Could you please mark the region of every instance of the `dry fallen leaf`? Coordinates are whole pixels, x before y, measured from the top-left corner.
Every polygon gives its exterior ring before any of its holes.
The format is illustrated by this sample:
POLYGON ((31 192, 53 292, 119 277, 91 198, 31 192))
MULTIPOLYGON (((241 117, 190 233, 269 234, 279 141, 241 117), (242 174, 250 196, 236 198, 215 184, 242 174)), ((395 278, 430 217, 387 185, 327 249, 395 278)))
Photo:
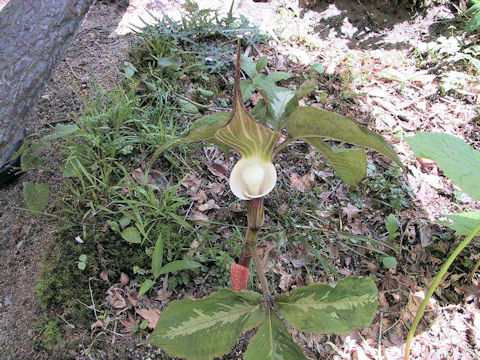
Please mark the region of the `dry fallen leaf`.
POLYGON ((304 192, 311 188, 312 174, 307 174, 301 177, 297 174, 293 172, 290 176, 290 180, 292 185, 292 187, 301 192, 304 192))
POLYGON ((129 312, 128 315, 128 320, 122 319, 119 320, 120 322, 124 327, 120 332, 123 333, 130 333, 135 326, 139 324, 139 319, 135 320, 131 314, 129 312))
POLYGON ((123 273, 121 273, 120 282, 120 286, 122 287, 126 285, 129 281, 129 279, 127 275, 123 273))
POLYGON ((356 218, 356 216, 360 211, 358 208, 350 203, 348 203, 346 207, 343 210, 343 214, 347 216, 347 220, 349 224, 350 223, 356 218))
POLYGON ((142 318, 147 320, 148 322, 148 328, 153 329, 155 329, 157 323, 160 315, 160 311, 157 309, 137 309, 136 311, 142 318))
POLYGON ((218 209, 220 208, 215 202, 212 198, 205 203, 205 204, 198 206, 198 210, 201 212, 206 211, 212 209, 218 209))
POLYGON ((219 178, 219 179, 228 181, 229 177, 229 172, 223 165, 216 163, 211 163, 207 165, 208 170, 214 175, 219 178))

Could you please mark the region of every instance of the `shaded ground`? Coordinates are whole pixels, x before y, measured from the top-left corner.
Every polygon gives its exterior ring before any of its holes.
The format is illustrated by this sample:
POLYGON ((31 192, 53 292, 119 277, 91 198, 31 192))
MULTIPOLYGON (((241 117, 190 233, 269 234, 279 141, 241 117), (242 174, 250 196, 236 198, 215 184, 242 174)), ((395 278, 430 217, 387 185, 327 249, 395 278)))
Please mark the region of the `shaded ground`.
MULTIPOLYGON (((299 156, 294 149, 284 155, 286 169, 280 176, 280 200, 271 198, 267 205, 279 213, 295 215, 297 210, 288 200, 292 195, 311 198, 315 182, 334 187, 332 191, 318 195, 323 205, 310 225, 328 231, 321 236, 329 243, 335 266, 342 275, 375 273, 380 281, 380 306, 373 325, 368 329, 341 336, 309 336, 294 334, 313 359, 378 359, 380 351, 388 359, 400 359, 406 332, 421 299, 420 289, 427 285, 453 242, 451 236, 443 236, 444 231, 430 223, 442 214, 455 211, 455 188, 441 174, 435 164, 416 161, 402 137, 420 130, 443 131, 463 137, 478 149, 475 103, 479 101, 478 87, 468 87, 461 93, 445 95, 440 90, 440 75, 434 65, 429 66, 412 55, 422 44, 435 38, 453 16, 447 7, 439 6, 415 17, 400 5, 393 7, 381 2, 379 6, 342 0, 334 3, 320 1, 297 4, 286 1, 267 3, 238 2, 237 6, 254 20, 262 20, 261 26, 281 39, 281 44, 272 49, 264 48, 251 50, 255 57, 261 52, 269 56, 269 65, 278 70, 292 70, 299 74, 308 71, 307 65, 316 62, 322 63, 326 73, 319 76, 319 90, 311 100, 318 107, 353 116, 383 134, 397 150, 408 169, 408 182, 414 197, 405 199, 410 207, 401 206, 398 211, 370 200, 377 196, 367 182, 353 190, 338 183, 330 168, 318 168, 319 160, 310 153, 299 156), (387 241, 383 222, 390 212, 400 220, 402 249, 397 270, 388 270, 372 259, 353 256, 338 244, 337 233, 343 231, 387 241)), ((33 291, 41 259, 51 250, 53 233, 57 225, 54 220, 33 217, 26 212, 1 206, 0 215, 0 243, 5 260, 1 265, 0 292, 0 352, 3 358, 49 358, 35 349, 33 323, 42 313, 35 302, 33 291)), ((78 38, 57 70, 38 108, 36 118, 29 130, 37 131, 49 123, 70 120, 70 114, 81 112, 80 97, 88 94, 91 80, 107 87, 116 84, 119 67, 129 49, 129 39, 108 37, 121 18, 118 6, 96 3, 90 12, 78 38)), ((435 323, 416 338, 412 357, 419 359, 480 359, 478 283, 466 281, 467 266, 458 262, 452 271, 453 275, 441 288, 426 319, 435 323)), ((310 280, 294 262, 311 256, 300 244, 294 251, 276 247, 275 241, 263 241, 264 257, 281 290, 287 291, 310 280)), ((23 206, 21 181, 48 181, 55 190, 58 185, 58 158, 52 157, 50 172, 24 175, 20 181, 0 191, 0 203, 9 206, 23 206)), ((119 336, 108 352, 98 358, 146 358, 171 359, 159 350, 138 346, 142 339, 119 336)), ((208 179, 203 185, 208 197, 220 191, 211 187, 224 184, 224 178, 206 171, 194 176, 208 179)), ((203 212, 208 219, 225 221, 232 220, 225 212, 226 203, 217 200, 218 209, 203 212)), ((207 150, 210 162, 229 168, 231 164, 218 153, 207 150)), ((381 173, 389 166, 383 160, 371 156, 370 163, 381 173)), ((153 1, 160 9, 174 12, 179 3, 153 1)), ((472 199, 461 197, 460 206, 465 209, 479 208, 472 199)), ((226 359, 239 359, 244 344, 240 343, 226 359)), ((313 273, 313 281, 329 281, 322 270, 313 273)), ((83 332, 86 348, 97 339, 83 332)), ((165 305, 164 299, 157 302, 150 299, 143 306, 165 305)), ((385 202, 389 202, 396 193, 387 189, 385 202)), ((478 256, 473 250, 470 256, 474 263, 478 256)), ((217 5, 213 0, 206 5, 213 7, 217 5)), ((89 358, 76 353, 76 358, 89 358)), ((49 212, 57 211, 53 204, 49 212)), ((137 1, 138 7, 147 2, 137 1)))

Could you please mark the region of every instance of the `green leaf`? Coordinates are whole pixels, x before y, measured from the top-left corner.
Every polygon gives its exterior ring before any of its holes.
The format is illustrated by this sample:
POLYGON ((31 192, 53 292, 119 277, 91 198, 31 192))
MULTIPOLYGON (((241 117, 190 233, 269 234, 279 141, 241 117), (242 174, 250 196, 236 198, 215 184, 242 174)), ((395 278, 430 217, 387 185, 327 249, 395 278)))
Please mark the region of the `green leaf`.
POLYGON ((156 282, 150 279, 146 279, 142 284, 138 293, 137 297, 139 298, 149 291, 155 283, 156 282))
POLYGON ((288 120, 287 131, 294 139, 301 139, 307 141, 316 138, 322 138, 335 140, 373 149, 395 161, 398 165, 403 166, 397 154, 387 143, 381 136, 361 126, 353 119, 331 112, 310 107, 304 107, 298 109, 292 113, 288 120))
POLYGON ((252 80, 258 73, 257 69, 256 71, 256 66, 252 58, 242 55, 241 56, 241 68, 252 80))
POLYGON ((190 260, 178 260, 169 263, 161 268, 157 274, 156 277, 160 275, 168 273, 177 271, 193 269, 201 267, 201 264, 197 262, 190 260))
POLYGON ((77 264, 77 266, 80 270, 84 270, 86 267, 86 263, 81 261, 80 260, 77 264))
POLYGON ((129 217, 125 216, 121 218, 118 223, 122 229, 126 228, 131 222, 131 219, 129 217))
POLYGON ((297 91, 297 95, 299 99, 310 94, 312 92, 317 89, 317 84, 318 86, 317 80, 313 79, 309 79, 307 80, 301 84, 300 88, 297 91))
POLYGON ((86 254, 82 254, 79 256, 79 260, 85 262, 86 262, 87 258, 87 255, 86 254))
POLYGON ((448 134, 438 133, 421 132, 412 137, 406 137, 405 139, 412 149, 416 157, 421 158, 426 158, 434 160, 442 170, 445 176, 449 178, 466 193, 476 200, 480 200, 480 152, 474 149, 463 140, 457 137, 448 134))
POLYGON ((26 146, 24 151, 22 152, 21 157, 21 167, 22 171, 26 171, 34 169, 41 165, 41 160, 38 156, 37 153, 40 149, 42 147, 38 144, 31 144, 30 146, 26 146))
POLYGON ((345 334, 356 328, 364 328, 370 325, 374 317, 377 307, 378 291, 372 278, 366 278, 348 277, 341 281, 333 288, 327 285, 313 285, 299 288, 294 290, 288 295, 283 294, 276 297, 276 302, 280 313, 295 329, 309 333, 328 333, 345 334))
POLYGON ((169 56, 171 57, 166 57, 162 58, 157 61, 157 65, 161 67, 179 67, 182 63, 182 61, 180 57, 178 56, 169 56))
POLYGON ((142 329, 143 330, 147 328, 148 324, 148 320, 146 319, 142 321, 139 325, 139 329, 142 329))
POLYGON ((115 221, 109 221, 110 228, 114 231, 116 232, 120 232, 120 228, 118 223, 115 221))
POLYGON ((27 205, 29 209, 39 212, 42 212, 48 204, 50 193, 49 184, 40 184, 36 183, 24 182, 23 187, 24 198, 27 205))
POLYGON ((296 93, 296 91, 277 86, 272 82, 263 77, 258 76, 253 79, 253 82, 255 86, 259 91, 264 99, 267 109, 267 122, 271 125, 274 130, 281 130, 285 125, 288 117, 294 110, 298 108, 298 99, 296 93))
POLYGON ((272 82, 274 83, 279 81, 286 80, 292 77, 292 75, 288 73, 284 72, 272 72, 265 76, 265 79, 270 82, 272 82))
POLYGON ((395 269, 397 265, 397 261, 395 257, 387 256, 383 257, 382 258, 382 262, 385 267, 389 269, 395 269))
POLYGON ((195 114, 199 113, 199 111, 197 107, 195 105, 188 101, 183 99, 178 98, 177 101, 180 106, 181 109, 185 112, 195 114))
POLYGON ((67 178, 72 177, 74 177, 78 176, 78 173, 76 165, 79 163, 78 159, 74 158, 70 158, 68 159, 67 159, 63 172, 62 176, 67 178))
POLYGON ((251 116, 256 120, 262 124, 266 125, 267 123, 267 109, 265 101, 261 98, 257 103, 257 104, 250 112, 251 116))
POLYGON ((204 299, 193 301, 189 299, 172 302, 161 314, 154 332, 150 335, 148 342, 154 345, 162 347, 169 355, 195 360, 210 360, 217 356, 220 356, 228 352, 242 333, 259 325, 265 316, 262 304, 263 299, 260 294, 249 291, 236 292, 228 289, 223 289, 204 299))
POLYGON ((259 359, 266 360, 307 360, 301 349, 293 340, 291 336, 288 332, 284 324, 273 311, 269 311, 269 314, 265 317, 264 321, 251 341, 244 358, 246 360, 255 360, 259 359))
POLYGON ((348 184, 354 184, 360 181, 365 177, 367 165, 365 151, 362 149, 346 149, 332 148, 326 144, 322 138, 309 138, 305 140, 318 151, 327 159, 336 171, 342 180, 344 182, 348 184))
POLYGON ((231 114, 228 112, 217 112, 217 113, 201 118, 195 121, 190 127, 189 133, 182 138, 179 142, 182 143, 190 143, 203 141, 208 142, 212 142, 215 138, 215 134, 217 130, 226 125, 229 119, 231 114))
POLYGON ((123 239, 130 243, 141 243, 141 236, 137 228, 132 226, 127 228, 122 231, 121 235, 123 239))
POLYGON ((324 73, 324 69, 322 65, 323 64, 317 63, 315 62, 310 65, 310 70, 312 70, 318 73, 318 74, 322 74, 324 73))
POLYGON ((255 89, 253 82, 250 80, 244 80, 240 81, 240 87, 242 94, 242 102, 247 102, 252 96, 255 89))
POLYGON ((399 228, 398 220, 396 218, 393 214, 391 214, 387 217, 386 222, 386 228, 389 234, 392 235, 396 233, 396 232, 399 228))
POLYGON ((154 250, 152 256, 152 271, 155 278, 156 278, 160 275, 162 266, 163 258, 163 250, 164 244, 162 235, 160 235, 157 240, 155 244, 154 250))
POLYGON ((267 56, 262 56, 257 60, 256 67, 256 71, 259 72, 267 66, 268 59, 267 56))
POLYGON ((45 141, 49 141, 54 140, 60 138, 65 138, 75 133, 79 130, 78 126, 74 124, 67 124, 67 125, 58 123, 55 127, 55 131, 54 134, 48 135, 43 137, 42 140, 45 141))
POLYGON ((448 227, 454 230, 457 235, 468 235, 480 221, 480 211, 473 211, 469 212, 465 212, 454 214, 444 214, 444 216, 454 221, 453 223, 445 221, 439 221, 437 222, 448 227))

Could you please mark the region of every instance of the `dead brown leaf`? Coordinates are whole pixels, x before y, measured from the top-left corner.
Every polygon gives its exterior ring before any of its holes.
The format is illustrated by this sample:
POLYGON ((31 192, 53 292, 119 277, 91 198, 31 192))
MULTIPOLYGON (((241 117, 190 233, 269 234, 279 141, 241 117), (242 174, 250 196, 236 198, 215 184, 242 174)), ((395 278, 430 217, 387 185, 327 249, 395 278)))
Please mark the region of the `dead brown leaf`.
POLYGON ((207 167, 210 172, 217 177, 222 180, 227 180, 228 182, 229 176, 229 171, 222 165, 221 164, 212 162, 207 165, 207 167))
POLYGON ((344 208, 342 213, 347 216, 347 220, 349 224, 350 223, 356 218, 356 216, 360 211, 358 208, 350 203, 348 203, 345 208, 344 208))
POLYGON ((202 212, 207 211, 213 209, 218 209, 220 208, 215 202, 212 198, 205 203, 205 204, 198 206, 198 211, 202 212))
POLYGON ((301 177, 297 174, 293 172, 292 172, 290 176, 290 179, 292 187, 297 190, 301 192, 304 192, 311 188, 312 174, 307 174, 301 177))
POLYGON ((120 282, 120 286, 122 287, 126 285, 129 281, 129 279, 127 275, 123 273, 121 273, 120 282))
POLYGON ((148 328, 153 329, 155 329, 157 323, 160 315, 160 311, 157 309, 137 309, 136 311, 142 318, 147 320, 148 322, 148 328))
POLYGON ((124 333, 130 333, 134 327, 138 325, 139 324, 139 320, 137 319, 135 320, 131 314, 131 313, 128 312, 128 319, 119 319, 120 323, 125 327, 119 332, 124 333))

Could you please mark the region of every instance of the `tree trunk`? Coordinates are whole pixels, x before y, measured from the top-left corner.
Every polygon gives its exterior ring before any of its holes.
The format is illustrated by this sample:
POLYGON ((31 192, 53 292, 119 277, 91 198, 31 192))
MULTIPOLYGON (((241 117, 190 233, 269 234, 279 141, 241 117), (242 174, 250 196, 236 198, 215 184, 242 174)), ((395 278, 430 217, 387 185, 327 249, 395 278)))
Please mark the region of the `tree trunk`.
POLYGON ((15 146, 24 136, 24 128, 40 96, 45 82, 51 77, 52 71, 65 54, 69 43, 74 37, 82 20, 93 0, 11 0, 0 12, 0 177, 2 176, 1 169, 8 161, 15 146))

